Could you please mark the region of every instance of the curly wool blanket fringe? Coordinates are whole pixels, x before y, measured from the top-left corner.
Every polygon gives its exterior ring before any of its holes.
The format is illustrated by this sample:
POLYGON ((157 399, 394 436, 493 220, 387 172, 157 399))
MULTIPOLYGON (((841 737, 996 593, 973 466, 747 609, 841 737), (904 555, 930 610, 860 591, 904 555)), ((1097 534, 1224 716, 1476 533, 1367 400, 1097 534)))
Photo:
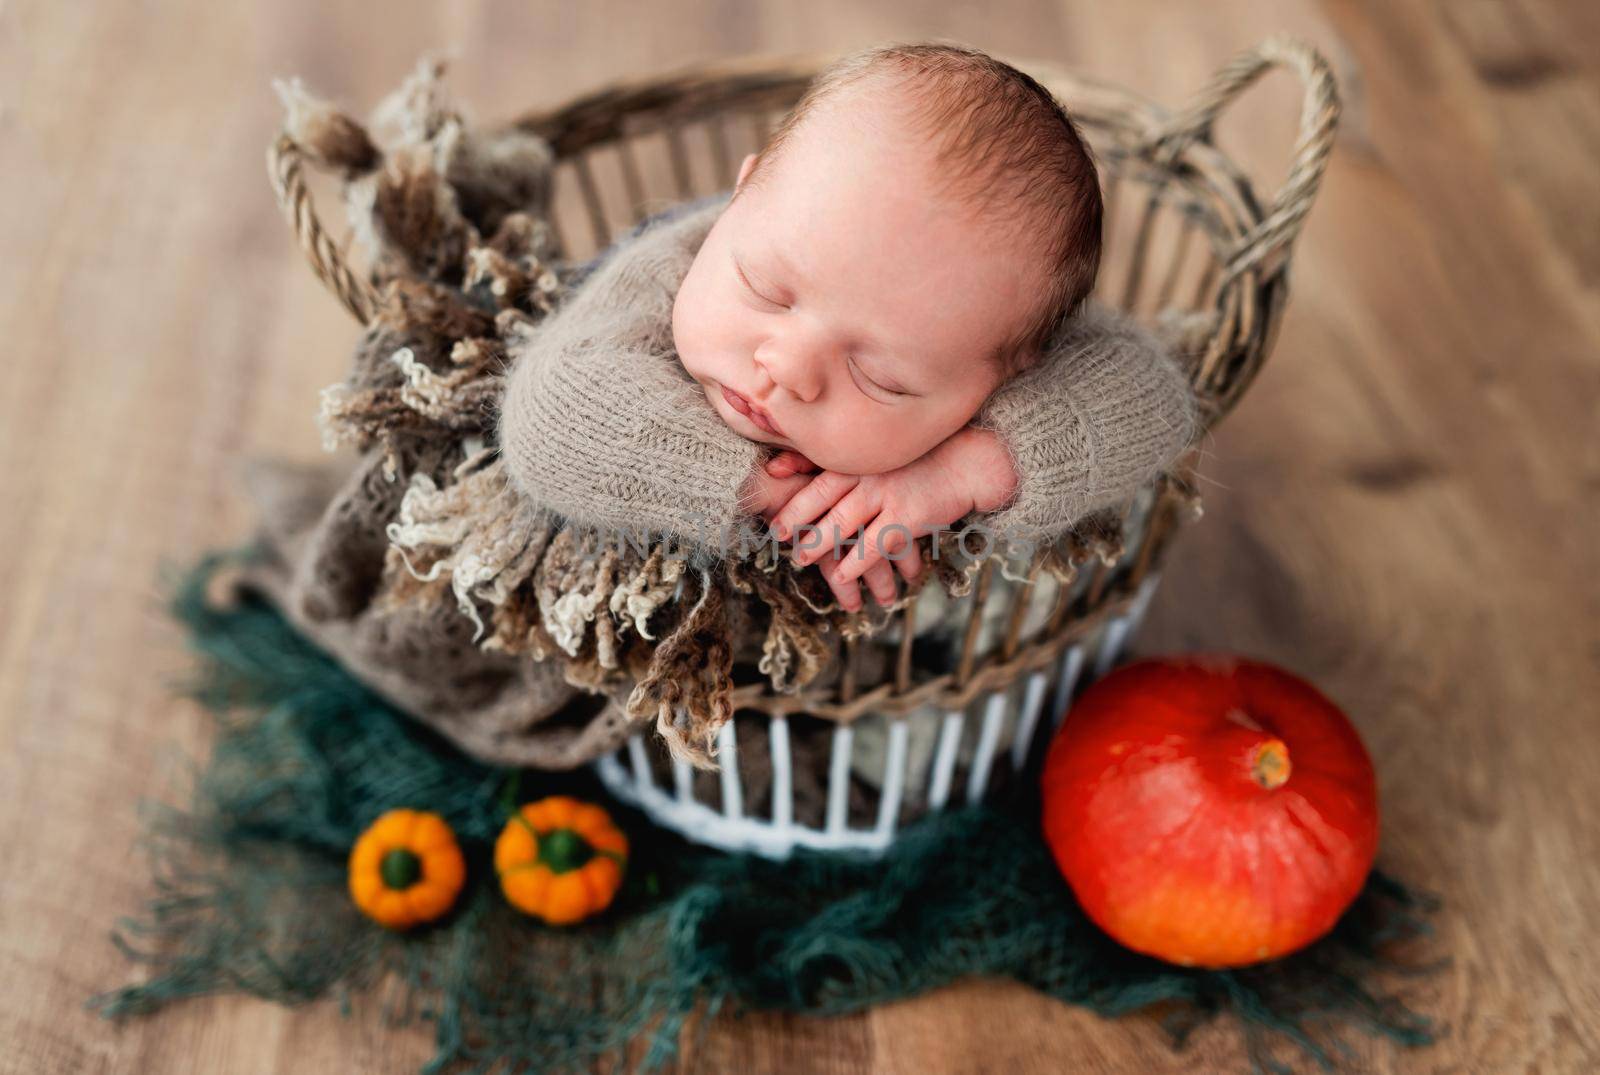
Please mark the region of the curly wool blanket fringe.
MULTIPOLYGON (((294 565, 295 591, 287 598, 318 610, 306 620, 343 619, 364 628, 363 619, 452 602, 473 627, 472 642, 486 653, 557 664, 570 687, 620 700, 623 720, 608 712, 605 734, 590 736, 581 758, 567 748, 553 764, 571 765, 614 746, 621 725, 652 721, 674 755, 705 768, 713 765, 717 732, 732 715, 733 663, 747 652, 776 690, 795 691, 824 677, 843 638, 880 629, 895 610, 848 614, 837 605, 817 571, 797 572, 771 547, 741 560, 663 540, 616 540, 569 526, 519 495, 506 477, 495 441, 495 418, 505 385, 507 343, 555 308, 583 268, 560 263, 548 214, 553 156, 546 142, 517 128, 480 133, 447 104, 438 82, 444 64, 429 59, 373 113, 371 131, 307 92, 297 81, 278 86, 287 108, 286 132, 312 161, 343 176, 345 205, 379 299, 345 381, 323 391, 319 419, 326 447, 355 446, 376 472, 346 487, 348 502, 330 507, 303 563, 294 565), (339 593, 334 581, 370 575, 363 599, 339 593), (378 568, 358 561, 372 557, 374 533, 388 539, 378 568)), ((1115 560, 1122 541, 1115 516, 1096 516, 1045 555, 1044 569, 1067 582, 1090 556, 1115 560)), ((969 592, 978 564, 949 536, 939 549, 923 538, 920 551, 935 569, 924 574, 954 598, 969 592)), ((566 700, 556 692, 528 703, 533 710, 554 710, 566 700)), ((423 613, 412 620, 438 629, 439 616, 423 613)), ((418 637, 409 651, 426 653, 430 639, 418 637)), ((496 758, 475 741, 479 757, 496 758)))

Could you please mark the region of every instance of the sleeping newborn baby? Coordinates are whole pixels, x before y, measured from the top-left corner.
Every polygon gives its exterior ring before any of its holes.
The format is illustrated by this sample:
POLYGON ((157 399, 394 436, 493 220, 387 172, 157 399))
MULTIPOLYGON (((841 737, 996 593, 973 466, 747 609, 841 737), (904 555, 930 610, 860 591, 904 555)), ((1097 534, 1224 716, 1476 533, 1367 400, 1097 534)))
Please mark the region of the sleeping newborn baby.
POLYGON ((564 305, 513 345, 499 434, 512 479, 533 501, 586 525, 700 540, 761 516, 778 539, 794 540, 796 563, 818 565, 844 609, 861 607, 860 583, 883 605, 924 567, 911 541, 966 519, 996 536, 1031 541, 1060 533, 1086 512, 1124 501, 1187 446, 1196 421, 1187 383, 1160 343, 1128 319, 1086 301, 1099 264, 1101 205, 1095 166, 1068 117, 1033 79, 981 53, 946 44, 868 49, 823 71, 762 151, 743 160, 735 189, 654 217, 595 261, 564 305))

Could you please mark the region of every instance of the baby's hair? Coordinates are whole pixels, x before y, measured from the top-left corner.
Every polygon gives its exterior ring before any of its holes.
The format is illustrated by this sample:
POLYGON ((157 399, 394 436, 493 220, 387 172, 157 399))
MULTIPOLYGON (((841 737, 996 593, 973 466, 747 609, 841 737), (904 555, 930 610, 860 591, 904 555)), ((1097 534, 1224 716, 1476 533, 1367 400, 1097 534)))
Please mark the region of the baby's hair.
POLYGON ((1007 378, 1034 361, 1062 323, 1076 313, 1094 287, 1101 256, 1102 200, 1095 163, 1072 118, 1048 90, 1029 75, 979 50, 952 42, 882 44, 842 57, 821 71, 761 150, 744 186, 756 186, 765 166, 777 157, 811 109, 868 78, 881 77, 907 92, 913 119, 937 137, 936 162, 945 192, 973 211, 1001 211, 1001 220, 1027 242, 1043 242, 1050 269, 1039 304, 1023 329, 1001 345, 994 358, 1007 378))

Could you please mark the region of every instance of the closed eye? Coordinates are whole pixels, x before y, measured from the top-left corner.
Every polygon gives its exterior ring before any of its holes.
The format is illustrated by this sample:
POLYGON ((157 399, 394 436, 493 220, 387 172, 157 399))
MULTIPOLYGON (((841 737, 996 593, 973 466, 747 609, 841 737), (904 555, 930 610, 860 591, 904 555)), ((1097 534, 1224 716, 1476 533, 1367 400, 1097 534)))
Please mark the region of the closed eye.
POLYGON ((745 288, 755 297, 763 302, 781 309, 788 309, 786 305, 777 302, 760 293, 748 279, 740 266, 735 261, 735 271, 745 288))
MULTIPOLYGON (((848 361, 853 376, 857 379, 859 388, 862 380, 877 393, 896 398, 908 397, 913 394, 886 386, 867 375, 852 356, 848 361)), ((871 391, 865 394, 872 395, 871 391)))

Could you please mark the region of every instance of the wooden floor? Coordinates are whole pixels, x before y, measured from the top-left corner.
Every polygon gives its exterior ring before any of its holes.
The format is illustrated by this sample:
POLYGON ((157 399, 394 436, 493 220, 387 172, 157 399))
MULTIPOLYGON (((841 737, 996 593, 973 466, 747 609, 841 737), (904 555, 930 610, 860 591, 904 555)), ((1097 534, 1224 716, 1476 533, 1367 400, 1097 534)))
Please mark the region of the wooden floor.
MULTIPOLYGON (((1382 863, 1447 900, 1432 951, 1454 962, 1410 994, 1444 1021, 1443 1042, 1418 1054, 1360 1041, 1357 1062, 1375 1071, 1600 1071, 1600 978, 1593 947, 1600 914, 1600 555, 1600 7, 1584 0, 1444 3, 1269 0, 1199 4, 734 2, 421 6, 297 3, 26 3, 0 9, 0 544, 0 1069, 16 1073, 405 1071, 429 1056, 430 1039, 342 1019, 331 1005, 291 1011, 243 998, 200 1000, 118 1027, 82 1010, 84 998, 129 973, 106 934, 146 893, 135 801, 169 787, 182 753, 204 747, 202 714, 166 690, 187 660, 159 605, 158 566, 241 538, 249 523, 232 468, 252 453, 316 458, 315 391, 340 376, 356 328, 313 280, 276 214, 262 160, 279 118, 269 79, 292 75, 362 113, 428 48, 456 48, 449 86, 475 118, 495 119, 625 75, 736 53, 834 51, 891 38, 956 37, 1013 59, 1059 60, 1175 104, 1233 51, 1280 29, 1303 33, 1332 57, 1349 105, 1328 181, 1297 255, 1292 302, 1273 362, 1209 447, 1205 519, 1182 542, 1139 645, 1145 651, 1227 647, 1281 662, 1320 683, 1359 723, 1379 767, 1384 815, 1382 863)), ((720 1024, 684 1066, 697 1071, 1207 1071, 1241 1066, 1236 1030, 1214 1025, 1177 1055, 1148 1018, 1105 1021, 1010 986, 977 983, 849 1019, 751 1019, 720 1024)), ((1268 182, 1281 176, 1297 107, 1290 79, 1273 75, 1220 134, 1268 182)))

